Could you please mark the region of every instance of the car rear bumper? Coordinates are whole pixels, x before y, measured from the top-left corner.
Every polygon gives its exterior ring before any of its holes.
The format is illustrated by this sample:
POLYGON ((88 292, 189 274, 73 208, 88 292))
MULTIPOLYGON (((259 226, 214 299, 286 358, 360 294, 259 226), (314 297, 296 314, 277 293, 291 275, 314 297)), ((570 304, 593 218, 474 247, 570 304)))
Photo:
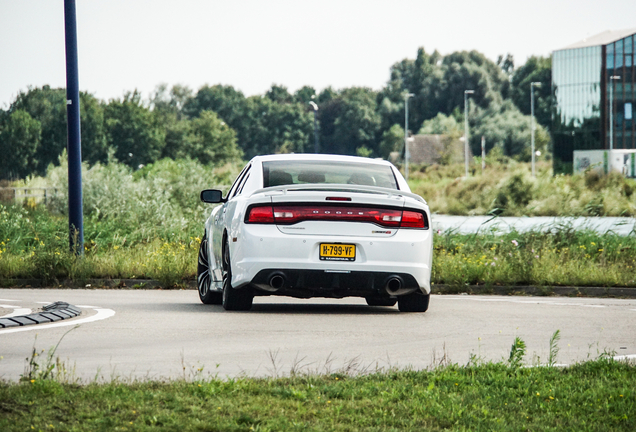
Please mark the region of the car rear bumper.
POLYGON ((426 294, 430 293, 430 283, 432 259, 432 230, 416 230, 402 229, 390 237, 323 235, 282 234, 275 226, 259 225, 250 225, 241 230, 241 238, 229 243, 232 260, 232 285, 237 288, 252 283, 263 288, 268 285, 271 274, 278 271, 285 274, 285 287, 278 290, 281 295, 286 291, 298 289, 313 292, 346 291, 360 293, 346 295, 362 295, 384 289, 387 280, 393 276, 400 278, 405 291, 419 289, 426 294), (320 243, 335 243, 352 244, 356 246, 356 261, 320 261, 319 253, 320 243))
POLYGON ((385 297, 409 294, 420 289, 413 275, 403 273, 354 271, 350 272, 322 270, 273 269, 262 270, 252 279, 251 284, 256 290, 256 295, 280 295, 304 298, 315 297, 328 297, 339 298, 351 296, 366 297, 385 297))

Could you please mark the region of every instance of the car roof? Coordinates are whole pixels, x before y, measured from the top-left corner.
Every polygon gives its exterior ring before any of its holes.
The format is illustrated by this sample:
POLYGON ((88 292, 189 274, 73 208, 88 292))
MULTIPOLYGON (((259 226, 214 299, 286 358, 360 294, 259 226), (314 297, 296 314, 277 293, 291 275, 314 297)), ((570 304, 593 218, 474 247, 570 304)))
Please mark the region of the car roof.
POLYGON ((324 154, 275 154, 273 155, 263 155, 254 157, 251 161, 256 162, 283 161, 324 161, 331 162, 336 161, 358 163, 373 164, 389 166, 393 164, 383 159, 374 159, 362 157, 342 155, 324 154))

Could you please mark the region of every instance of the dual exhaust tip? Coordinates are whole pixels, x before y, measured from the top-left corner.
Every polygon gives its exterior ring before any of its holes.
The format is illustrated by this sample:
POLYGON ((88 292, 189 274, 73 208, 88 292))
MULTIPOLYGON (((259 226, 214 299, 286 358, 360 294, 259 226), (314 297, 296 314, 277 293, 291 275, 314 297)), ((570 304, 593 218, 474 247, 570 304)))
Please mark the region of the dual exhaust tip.
MULTIPOLYGON (((398 276, 392 276, 388 278, 384 288, 387 294, 391 296, 402 294, 404 284, 402 278, 398 276)), ((277 272, 272 274, 269 278, 268 284, 271 289, 275 291, 279 290, 285 286, 286 280, 286 276, 282 273, 277 272)))

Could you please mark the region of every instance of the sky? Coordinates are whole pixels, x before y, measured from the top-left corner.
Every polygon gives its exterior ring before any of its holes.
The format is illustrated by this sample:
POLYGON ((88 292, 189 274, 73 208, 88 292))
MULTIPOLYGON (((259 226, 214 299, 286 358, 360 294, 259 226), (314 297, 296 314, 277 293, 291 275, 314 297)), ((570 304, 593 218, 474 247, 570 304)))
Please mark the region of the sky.
MULTIPOLYGON (((391 65, 405 58, 415 58, 418 47, 444 54, 464 50, 478 50, 494 61, 498 55, 511 53, 518 67, 531 55, 547 56, 553 51, 606 30, 617 30, 636 27, 636 0, 536 0, 529 2, 517 0, 391 0, 105 0, 76 0, 80 89, 106 101, 137 89, 147 98, 160 83, 185 85, 195 90, 206 84, 232 85, 247 96, 263 94, 274 84, 285 86, 292 92, 307 84, 319 91, 329 86, 337 89, 360 85, 380 90, 388 80, 391 65)), ((64 0, 0 0, 0 108, 6 109, 19 93, 31 86, 65 87, 64 0)))

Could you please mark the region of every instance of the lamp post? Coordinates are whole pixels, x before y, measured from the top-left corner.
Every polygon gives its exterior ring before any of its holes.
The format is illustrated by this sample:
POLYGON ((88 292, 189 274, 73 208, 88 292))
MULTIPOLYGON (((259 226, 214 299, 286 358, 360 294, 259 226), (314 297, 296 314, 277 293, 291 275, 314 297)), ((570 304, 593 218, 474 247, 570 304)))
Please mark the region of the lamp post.
POLYGON ((405 125, 404 129, 405 157, 405 176, 407 181, 409 177, 409 159, 410 155, 408 145, 408 102, 409 98, 416 96, 412 93, 406 92, 404 96, 405 110, 405 125))
POLYGON ((465 120, 464 118, 465 126, 464 144, 465 156, 465 176, 467 179, 468 175, 469 165, 469 161, 468 132, 469 134, 468 125, 468 94, 474 94, 474 90, 464 90, 464 114, 465 120))
POLYGON ((536 176, 535 163, 535 126, 534 103, 534 87, 541 87, 541 82, 531 82, 530 88, 531 92, 531 166, 532 176, 534 177, 536 176))
POLYGON ((318 154, 319 152, 319 141, 318 137, 317 118, 317 114, 318 108, 317 104, 313 101, 308 102, 311 106, 313 110, 314 114, 314 153, 318 154))
POLYGON ((82 184, 81 157, 80 105, 79 88, 76 7, 75 0, 64 0, 65 39, 66 55, 66 95, 67 119, 68 182, 69 236, 70 251, 77 255, 83 255, 84 249, 82 184))
POLYGON ((610 76, 610 108, 609 106, 610 112, 610 131, 609 129, 610 135, 610 151, 613 150, 613 131, 614 127, 613 120, 613 113, 614 109, 613 104, 613 87, 614 85, 612 81, 617 80, 621 78, 620 76, 610 76))
POLYGON ((482 135, 481 140, 481 145, 482 159, 481 163, 482 167, 482 175, 483 175, 485 168, 486 163, 485 162, 486 153, 485 150, 485 136, 482 135))

